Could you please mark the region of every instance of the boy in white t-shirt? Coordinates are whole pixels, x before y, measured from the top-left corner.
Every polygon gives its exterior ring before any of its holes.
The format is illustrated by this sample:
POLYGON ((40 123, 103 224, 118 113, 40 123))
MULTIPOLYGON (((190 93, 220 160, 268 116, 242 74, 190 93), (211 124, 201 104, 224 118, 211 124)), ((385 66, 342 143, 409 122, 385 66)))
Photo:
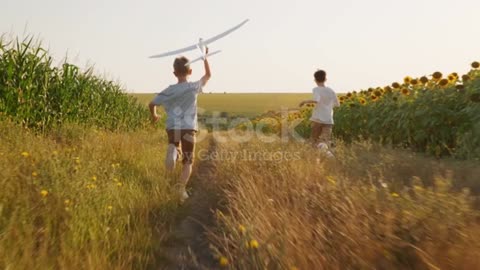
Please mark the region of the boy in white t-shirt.
MULTIPOLYGON (((174 74, 178 80, 177 84, 171 85, 161 92, 150 102, 149 107, 153 122, 156 123, 159 119, 156 110, 157 105, 163 106, 167 114, 166 129, 168 137, 168 145, 165 163, 168 171, 172 171, 174 169, 178 153, 181 151, 183 158, 182 162, 183 166, 179 186, 180 197, 182 201, 186 200, 188 196, 185 188, 191 175, 193 165, 196 133, 198 129, 197 116, 197 99, 198 95, 211 77, 210 67, 208 61, 204 60, 205 75, 199 81, 193 82, 188 82, 188 76, 192 74, 191 67, 186 64, 190 61, 184 57, 175 58, 174 65, 174 74)), ((208 54, 208 47, 205 52, 208 54)))
POLYGON ((314 74, 315 81, 317 85, 313 90, 313 100, 306 100, 300 103, 300 107, 306 104, 315 104, 310 120, 311 122, 311 140, 314 145, 316 145, 320 142, 327 143, 327 145, 331 145, 332 139, 332 130, 334 122, 333 119, 333 108, 340 106, 336 93, 330 88, 325 86, 326 78, 326 72, 322 70, 317 70, 314 74))

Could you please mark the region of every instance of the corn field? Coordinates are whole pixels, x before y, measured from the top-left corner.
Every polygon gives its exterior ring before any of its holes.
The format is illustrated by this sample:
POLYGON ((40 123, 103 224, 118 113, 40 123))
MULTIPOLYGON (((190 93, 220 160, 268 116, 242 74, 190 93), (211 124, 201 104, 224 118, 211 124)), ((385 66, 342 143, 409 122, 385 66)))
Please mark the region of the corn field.
POLYGON ((38 44, 34 43, 32 37, 23 41, 0 39, 0 118, 8 119, 22 124, 26 127, 44 131, 61 125, 65 123, 78 123, 110 129, 135 129, 145 124, 147 110, 132 97, 127 95, 119 85, 115 83, 96 76, 91 68, 85 71, 74 65, 65 62, 58 67, 53 65, 53 60, 49 53, 38 44))

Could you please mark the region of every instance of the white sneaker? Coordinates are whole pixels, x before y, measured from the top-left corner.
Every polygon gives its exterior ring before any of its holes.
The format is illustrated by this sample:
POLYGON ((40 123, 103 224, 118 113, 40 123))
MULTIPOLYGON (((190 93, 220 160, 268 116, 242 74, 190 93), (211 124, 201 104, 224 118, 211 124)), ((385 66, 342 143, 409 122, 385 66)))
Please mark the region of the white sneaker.
POLYGON ((183 190, 180 194, 180 199, 182 203, 188 199, 189 197, 188 193, 184 190, 184 192, 183 190))

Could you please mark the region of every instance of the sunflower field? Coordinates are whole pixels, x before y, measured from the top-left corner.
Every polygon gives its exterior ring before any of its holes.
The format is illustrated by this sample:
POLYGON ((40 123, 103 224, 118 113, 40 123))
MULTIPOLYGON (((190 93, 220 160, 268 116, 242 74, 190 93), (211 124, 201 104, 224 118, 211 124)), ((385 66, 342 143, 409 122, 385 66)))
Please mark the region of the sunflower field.
MULTIPOLYGON (((363 139, 428 153, 437 156, 453 156, 457 158, 480 158, 480 62, 472 62, 470 71, 466 74, 461 76, 454 72, 446 76, 437 71, 430 75, 417 78, 406 76, 402 82, 395 82, 388 86, 350 92, 339 97, 341 106, 335 109, 334 118, 335 124, 334 129, 335 137, 346 142, 363 139)), ((306 139, 310 133, 310 118, 313 106, 308 106, 303 108, 281 113, 270 112, 253 119, 254 126, 262 125, 262 130, 280 132, 280 123, 285 123, 306 139), (272 121, 276 124, 265 127, 265 122, 271 123, 272 121)))
POLYGON ((405 77, 402 83, 394 82, 390 86, 374 88, 357 92, 351 92, 339 98, 342 105, 335 112, 335 136, 348 142, 361 138, 397 146, 410 148, 416 151, 425 152, 436 156, 451 155, 462 158, 480 157, 480 66, 479 62, 472 62, 472 68, 467 74, 460 76, 456 73, 452 73, 447 76, 438 71, 429 76, 423 76, 419 78, 405 77))

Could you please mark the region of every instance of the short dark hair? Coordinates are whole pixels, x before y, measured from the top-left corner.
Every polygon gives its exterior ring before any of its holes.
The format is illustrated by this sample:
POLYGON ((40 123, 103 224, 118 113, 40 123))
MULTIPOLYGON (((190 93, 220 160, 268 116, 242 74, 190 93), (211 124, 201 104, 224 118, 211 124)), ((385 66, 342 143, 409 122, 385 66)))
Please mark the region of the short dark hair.
POLYGON ((318 70, 314 73, 314 77, 317 82, 322 83, 326 81, 326 72, 323 70, 318 70))
POLYGON ((176 58, 173 65, 174 69, 174 71, 177 75, 182 76, 186 75, 189 73, 190 67, 189 65, 185 65, 189 62, 188 58, 187 58, 183 56, 176 58))

